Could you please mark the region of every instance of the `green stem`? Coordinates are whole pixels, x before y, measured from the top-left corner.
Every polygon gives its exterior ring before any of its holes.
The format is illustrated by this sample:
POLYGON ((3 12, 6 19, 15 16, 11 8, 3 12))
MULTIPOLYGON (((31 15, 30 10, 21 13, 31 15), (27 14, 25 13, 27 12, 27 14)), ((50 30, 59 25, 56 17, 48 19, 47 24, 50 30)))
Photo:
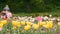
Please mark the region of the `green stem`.
POLYGON ((18 34, 19 34, 19 27, 18 29, 18 34))
POLYGON ((13 33, 14 31, 14 34, 16 34, 14 29, 13 33))
POLYGON ((51 34, 50 28, 49 30, 49 34, 51 34))
POLYGON ((46 31, 46 34, 48 34, 48 28, 46 31))

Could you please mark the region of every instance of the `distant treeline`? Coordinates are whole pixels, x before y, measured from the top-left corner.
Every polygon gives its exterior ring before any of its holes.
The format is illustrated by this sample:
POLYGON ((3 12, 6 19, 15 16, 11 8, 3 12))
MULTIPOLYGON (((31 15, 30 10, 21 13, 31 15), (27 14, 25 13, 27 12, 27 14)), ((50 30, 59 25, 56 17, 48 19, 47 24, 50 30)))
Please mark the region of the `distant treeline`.
POLYGON ((0 0, 0 11, 2 11, 6 4, 8 4, 10 8, 11 12, 15 13, 24 12, 29 13, 36 12, 34 13, 39 12, 57 12, 55 11, 59 12, 60 10, 60 0, 0 0))

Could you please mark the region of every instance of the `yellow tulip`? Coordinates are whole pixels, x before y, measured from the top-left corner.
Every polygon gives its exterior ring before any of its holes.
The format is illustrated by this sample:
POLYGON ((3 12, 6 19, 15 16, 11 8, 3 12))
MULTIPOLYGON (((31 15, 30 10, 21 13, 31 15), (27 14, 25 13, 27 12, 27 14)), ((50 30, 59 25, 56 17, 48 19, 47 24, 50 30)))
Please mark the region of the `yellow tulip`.
POLYGON ((38 25, 41 26, 45 25, 47 23, 45 22, 38 22, 38 25))
POLYGON ((43 26, 48 29, 53 27, 53 23, 52 22, 48 22, 45 26, 44 24, 43 26))
POLYGON ((58 22, 58 26, 60 26, 60 22, 58 22))
POLYGON ((39 28, 39 25, 38 24, 33 24, 32 26, 34 30, 35 28, 35 30, 39 28))
POLYGON ((31 22, 26 22, 27 25, 31 25, 31 22))
POLYGON ((2 20, 1 22, 4 26, 7 22, 7 20, 2 20))
POLYGON ((17 27, 21 27, 21 26, 20 22, 17 22, 17 27))
POLYGON ((15 22, 18 24, 16 25, 20 25, 20 22, 19 21, 15 22))
POLYGON ((53 24, 53 21, 49 21, 48 24, 53 24))
POLYGON ((31 23, 32 26, 34 23, 31 23))
POLYGON ((21 21, 21 25, 25 25, 25 21, 21 21))
POLYGON ((49 23, 53 23, 53 21, 48 21, 49 23))
POLYGON ((49 23, 48 23, 50 26, 51 29, 53 26, 53 21, 49 21, 49 23))
POLYGON ((4 27, 3 26, 2 22, 1 24, 0 22, 0 28, 4 27))
POLYGON ((24 27, 24 30, 28 30, 32 28, 30 27, 32 26, 28 25, 24 27))
POLYGON ((18 28, 22 27, 20 26, 22 25, 17 25, 18 28))
POLYGON ((54 27, 53 26, 53 24, 50 24, 50 28, 54 27))
POLYGON ((15 26, 17 25, 17 21, 12 21, 12 25, 15 26))
POLYGON ((48 23, 47 25, 43 25, 44 27, 48 29, 49 27, 48 23))

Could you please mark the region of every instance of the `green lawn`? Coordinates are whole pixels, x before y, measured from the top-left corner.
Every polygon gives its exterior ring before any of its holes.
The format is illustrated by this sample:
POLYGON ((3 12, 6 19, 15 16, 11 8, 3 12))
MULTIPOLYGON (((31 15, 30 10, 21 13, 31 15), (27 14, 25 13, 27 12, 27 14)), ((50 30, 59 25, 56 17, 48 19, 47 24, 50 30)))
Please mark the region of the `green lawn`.
POLYGON ((52 12, 50 13, 47 12, 43 13, 15 13, 12 15, 17 16, 34 16, 35 17, 39 15, 42 16, 43 14, 43 16, 47 15, 47 16, 51 14, 53 16, 58 16, 56 17, 60 16, 60 12, 52 12))

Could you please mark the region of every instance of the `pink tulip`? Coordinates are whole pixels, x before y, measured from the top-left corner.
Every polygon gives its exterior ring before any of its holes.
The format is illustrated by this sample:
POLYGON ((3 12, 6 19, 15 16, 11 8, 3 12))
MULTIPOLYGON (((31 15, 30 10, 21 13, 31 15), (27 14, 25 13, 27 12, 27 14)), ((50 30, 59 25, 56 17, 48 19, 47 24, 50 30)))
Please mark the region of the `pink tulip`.
POLYGON ((38 17, 36 17, 37 22, 38 21, 42 21, 42 19, 39 15, 38 17))

